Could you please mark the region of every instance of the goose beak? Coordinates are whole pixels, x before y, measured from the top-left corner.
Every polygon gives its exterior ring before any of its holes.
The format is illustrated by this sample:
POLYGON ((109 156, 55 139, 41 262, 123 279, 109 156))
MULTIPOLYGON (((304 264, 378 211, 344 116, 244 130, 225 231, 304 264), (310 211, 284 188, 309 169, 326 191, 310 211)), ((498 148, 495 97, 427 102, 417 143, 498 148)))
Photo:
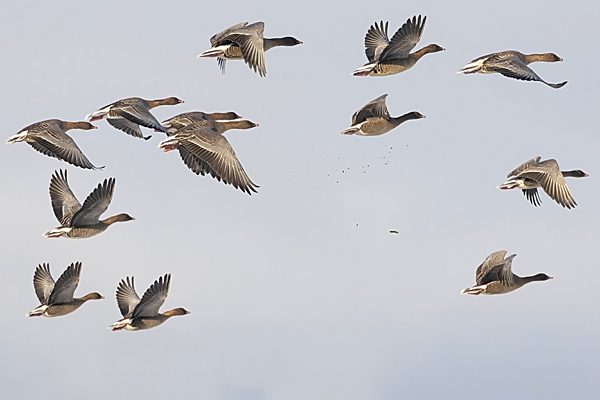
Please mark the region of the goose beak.
POLYGON ((186 102, 183 100, 179 100, 178 103, 181 103, 179 104, 184 103, 186 102))
POLYGON ((98 127, 94 125, 92 125, 92 129, 98 129, 98 127))
POLYGON ((561 58, 559 58, 559 61, 562 62, 564 60, 561 58))
POLYGON ((553 279, 553 277, 552 276, 548 276, 548 279, 553 279))
POLYGON ((105 297, 103 296, 101 296, 100 299, 105 299, 105 297))
POLYGON ((584 176, 585 177, 589 177, 589 174, 585 173, 584 176))

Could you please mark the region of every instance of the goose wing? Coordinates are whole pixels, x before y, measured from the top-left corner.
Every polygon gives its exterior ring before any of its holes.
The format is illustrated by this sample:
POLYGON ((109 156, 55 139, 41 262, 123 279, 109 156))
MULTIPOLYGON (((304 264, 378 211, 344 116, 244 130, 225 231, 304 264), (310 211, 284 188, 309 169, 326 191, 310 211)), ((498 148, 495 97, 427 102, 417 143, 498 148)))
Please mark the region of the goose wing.
POLYGON ((37 151, 47 156, 59 159, 81 168, 97 170, 104 168, 94 166, 83 153, 72 138, 60 128, 58 124, 53 124, 35 132, 35 142, 28 143, 37 151))
POLYGON ((136 306, 140 303, 140 299, 135 290, 134 285, 134 278, 133 276, 130 278, 122 279, 117 288, 116 295, 117 303, 121 313, 124 318, 129 318, 131 317, 136 306))
POLYGON ((80 261, 76 263, 72 263, 63 273, 58 279, 50 296, 48 302, 49 305, 67 303, 73 300, 74 293, 78 285, 80 279, 81 267, 82 265, 80 261))
POLYGON ((406 58, 419 41, 422 35, 424 27, 427 18, 419 15, 407 20, 398 30, 391 39, 389 44, 382 52, 378 60, 398 58, 406 58))
POLYGON ((139 98, 131 98, 118 101, 110 110, 108 116, 109 122, 116 128, 122 130, 131 135, 138 137, 143 137, 138 127, 137 129, 138 133, 131 133, 124 129, 126 128, 132 129, 128 124, 119 121, 119 117, 124 118, 129 121, 147 128, 155 129, 168 134, 168 132, 150 112, 144 100, 139 98), (114 124, 115 123, 119 124, 121 127, 114 124))
POLYGON ((81 205, 70 189, 67 180, 67 170, 57 170, 52 176, 49 189, 52 207, 57 220, 61 223, 62 226, 69 226, 73 216, 81 209, 81 205))
POLYGON ((266 68, 264 62, 264 44, 263 42, 264 22, 257 22, 234 31, 227 36, 227 40, 236 43, 240 48, 244 60, 250 68, 259 73, 260 76, 266 76, 266 68))
POLYGON ((39 300, 41 305, 47 305, 51 294, 54 288, 55 282, 52 277, 50 271, 50 265, 45 263, 38 266, 35 271, 33 279, 33 283, 35 292, 39 300))
POLYGON ((538 164, 540 162, 541 158, 542 157, 538 156, 527 161, 512 171, 507 175, 507 178, 510 178, 514 176, 518 176, 521 172, 529 168, 534 165, 538 164))
POLYGON ((388 45, 390 41, 388 37, 388 22, 381 21, 379 24, 376 21, 375 24, 370 27, 366 34, 364 42, 365 46, 365 53, 370 63, 378 60, 380 56, 383 51, 388 45))
MULTIPOLYGON (((256 191, 257 185, 251 181, 245 172, 233 149, 225 137, 214 132, 213 130, 206 126, 193 125, 185 130, 191 133, 182 137, 181 143, 186 150, 206 163, 215 174, 222 179, 224 183, 229 184, 249 194, 256 191)), ((204 171, 208 172, 212 174, 208 169, 204 171)))
POLYGON ((194 112, 189 112, 180 114, 173 117, 162 122, 162 126, 166 128, 170 133, 174 133, 178 130, 188 125, 201 121, 206 120, 206 113, 199 111, 194 112))
POLYGON ((565 208, 573 208, 577 205, 567 185, 556 160, 550 159, 541 162, 523 171, 519 175, 519 177, 528 178, 538 182, 542 188, 552 199, 565 208))
POLYGON ((496 276, 490 272, 498 265, 502 264, 505 256, 507 252, 506 250, 502 250, 493 253, 486 258, 481 265, 477 268, 476 273, 476 284, 480 285, 488 283, 498 279, 491 279, 496 276))
POLYGON ((352 119, 352 124, 353 126, 364 121, 369 118, 376 117, 384 118, 385 119, 389 119, 390 115, 386 105, 386 100, 387 94, 385 94, 371 101, 365 105, 360 109, 353 114, 352 119))
POLYGON ((73 217, 71 221, 71 226, 79 226, 92 225, 98 223, 100 217, 107 209, 112 199, 115 183, 115 178, 104 179, 103 183, 98 184, 97 188, 86 198, 81 208, 73 217))
POLYGON ((222 41, 228 41, 227 37, 232 33, 237 31, 242 28, 248 25, 248 22, 242 22, 232 26, 214 35, 210 38, 210 42, 212 47, 216 47, 224 43, 222 41))
POLYGON ((168 294, 171 276, 170 274, 167 274, 163 277, 161 277, 157 280, 147 289, 142 298, 135 308, 132 314, 132 318, 141 317, 152 317, 157 315, 160 308, 163 304, 168 294))

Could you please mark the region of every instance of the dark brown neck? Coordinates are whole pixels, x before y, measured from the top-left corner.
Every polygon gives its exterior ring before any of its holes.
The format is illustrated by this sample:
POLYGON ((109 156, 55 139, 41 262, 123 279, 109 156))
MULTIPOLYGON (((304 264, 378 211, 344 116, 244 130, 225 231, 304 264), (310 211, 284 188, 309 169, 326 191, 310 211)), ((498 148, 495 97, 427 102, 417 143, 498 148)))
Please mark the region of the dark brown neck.
POLYGON ((410 56, 418 60, 426 54, 435 52, 440 51, 440 47, 434 44, 430 44, 410 54, 410 56))
POLYGON ((398 117, 394 117, 390 118, 389 122, 395 126, 397 126, 401 124, 405 121, 422 118, 415 112, 411 112, 409 113, 408 113, 398 117))

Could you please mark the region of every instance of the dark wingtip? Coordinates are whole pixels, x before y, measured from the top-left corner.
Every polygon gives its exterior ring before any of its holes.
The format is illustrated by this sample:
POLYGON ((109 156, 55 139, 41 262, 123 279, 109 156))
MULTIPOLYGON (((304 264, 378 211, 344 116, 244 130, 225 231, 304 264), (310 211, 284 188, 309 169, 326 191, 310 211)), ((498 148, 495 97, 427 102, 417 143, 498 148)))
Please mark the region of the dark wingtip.
POLYGON ((152 136, 153 135, 150 135, 143 138, 145 140, 149 140, 152 136))
POLYGON ((568 81, 564 81, 564 82, 557 84, 549 84, 549 86, 550 86, 557 89, 562 87, 566 85, 568 81))

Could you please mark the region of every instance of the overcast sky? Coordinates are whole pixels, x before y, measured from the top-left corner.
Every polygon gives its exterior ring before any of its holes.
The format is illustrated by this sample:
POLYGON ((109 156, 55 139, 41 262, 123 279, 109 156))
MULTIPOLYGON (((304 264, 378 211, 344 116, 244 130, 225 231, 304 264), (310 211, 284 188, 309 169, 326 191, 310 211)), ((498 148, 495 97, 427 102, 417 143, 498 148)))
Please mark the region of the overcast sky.
POLYGON ((1 256, 0 261, 0 385, 3 397, 14 399, 198 398, 231 400, 336 399, 545 398, 595 398, 600 368, 597 246, 600 235, 598 132, 598 4, 507 0, 499 6, 477 2, 421 1, 418 6, 383 0, 376 4, 320 1, 125 2, 108 0, 94 6, 80 2, 2 2, 0 17, 0 114, 6 139, 31 123, 51 118, 75 121, 116 99, 137 96, 149 99, 177 96, 186 103, 152 110, 159 121, 185 111, 234 111, 261 126, 226 134, 250 178, 261 187, 252 197, 208 177, 196 176, 184 166, 176 152, 164 153, 155 147, 165 136, 157 132, 149 142, 133 138, 98 120, 95 131, 71 131, 72 136, 94 165, 107 165, 102 172, 83 170, 37 153, 28 144, 0 145, 1 256), (47 190, 52 172, 66 167, 71 187, 81 202, 102 179, 116 177, 115 195, 105 217, 126 211, 137 220, 116 225, 97 237, 83 240, 45 239, 41 234, 57 226, 47 190), (420 47, 436 42, 448 51, 426 55, 411 71, 388 77, 352 77, 351 72, 365 63, 363 36, 374 21, 389 20, 391 36, 406 19, 419 14, 428 16, 420 47), (242 21, 265 21, 265 37, 295 36, 305 44, 266 53, 267 78, 261 78, 242 62, 229 62, 223 77, 214 59, 197 59, 214 33, 242 21), (156 278, 172 272, 171 290, 162 311, 181 306, 192 312, 147 332, 111 332, 105 328, 121 317, 114 296, 118 280, 133 275, 140 295, 156 278), (534 208, 519 191, 496 190, 510 170, 537 155, 557 159, 562 169, 582 169, 591 177, 567 181, 579 207, 567 211, 541 193, 542 207, 534 208), (84 263, 77 297, 95 290, 106 296, 65 317, 28 319, 23 315, 38 305, 31 281, 36 265, 48 262, 55 280, 75 260, 84 263), (526 53, 555 52, 565 62, 532 64, 533 69, 548 82, 570 81, 562 90, 494 75, 455 75, 456 71, 478 56, 511 48, 526 53), (489 253, 503 249, 516 254, 512 270, 521 276, 544 272, 555 277, 502 296, 460 296, 460 290, 474 284, 475 269, 489 253), (381 137, 341 136, 358 107, 385 93, 392 116, 418 110, 428 118, 409 122, 381 137))

